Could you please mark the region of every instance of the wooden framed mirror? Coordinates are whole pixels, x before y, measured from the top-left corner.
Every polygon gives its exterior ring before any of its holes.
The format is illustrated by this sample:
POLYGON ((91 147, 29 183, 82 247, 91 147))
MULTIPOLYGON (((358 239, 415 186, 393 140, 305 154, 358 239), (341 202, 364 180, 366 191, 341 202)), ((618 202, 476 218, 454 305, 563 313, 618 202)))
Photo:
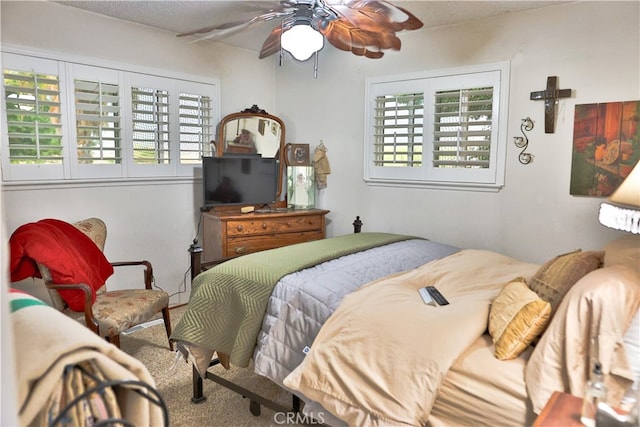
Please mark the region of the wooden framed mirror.
POLYGON ((233 113, 224 117, 218 125, 216 147, 216 156, 247 154, 255 154, 270 158, 276 158, 279 166, 279 177, 277 197, 279 198, 282 192, 283 166, 282 156, 284 151, 285 139, 285 124, 280 118, 269 114, 264 110, 260 109, 257 105, 253 106, 238 113, 233 113))

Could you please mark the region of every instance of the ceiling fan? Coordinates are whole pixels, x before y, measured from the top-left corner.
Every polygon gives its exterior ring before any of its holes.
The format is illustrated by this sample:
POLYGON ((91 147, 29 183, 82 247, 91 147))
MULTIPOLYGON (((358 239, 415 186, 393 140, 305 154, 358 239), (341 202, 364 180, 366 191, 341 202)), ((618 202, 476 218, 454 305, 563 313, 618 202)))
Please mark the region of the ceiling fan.
POLYGON ((420 20, 408 11, 387 1, 379 0, 281 0, 283 1, 257 2, 263 6, 266 2, 269 7, 260 9, 259 14, 247 20, 231 22, 211 26, 180 34, 178 36, 202 35, 194 41, 209 39, 218 40, 231 34, 268 21, 278 22, 264 42, 259 55, 261 59, 286 50, 297 60, 305 61, 315 54, 323 47, 325 39, 336 48, 369 58, 382 58, 386 49, 400 50, 401 42, 396 33, 405 30, 415 30, 424 26, 420 20))

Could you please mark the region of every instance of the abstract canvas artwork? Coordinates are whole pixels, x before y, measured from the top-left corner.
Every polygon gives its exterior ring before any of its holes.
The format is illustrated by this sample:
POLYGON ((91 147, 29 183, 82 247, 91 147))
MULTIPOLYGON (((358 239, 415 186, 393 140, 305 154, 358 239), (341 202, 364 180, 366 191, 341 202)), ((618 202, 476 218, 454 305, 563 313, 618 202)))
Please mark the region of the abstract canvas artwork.
POLYGON ((608 197, 631 171, 640 158, 640 101, 626 101, 620 102, 576 105, 575 109, 570 194, 580 196, 608 197))

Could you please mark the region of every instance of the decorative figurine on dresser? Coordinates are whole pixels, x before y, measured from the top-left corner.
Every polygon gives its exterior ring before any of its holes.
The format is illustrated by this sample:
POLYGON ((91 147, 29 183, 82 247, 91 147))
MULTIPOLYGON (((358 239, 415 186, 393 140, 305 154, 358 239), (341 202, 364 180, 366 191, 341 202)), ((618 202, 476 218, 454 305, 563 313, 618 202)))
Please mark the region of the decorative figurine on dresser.
POLYGON ((285 147, 285 163, 287 167, 287 193, 288 207, 295 209, 309 209, 314 208, 315 204, 314 168, 311 165, 309 150, 309 144, 287 144, 285 147))

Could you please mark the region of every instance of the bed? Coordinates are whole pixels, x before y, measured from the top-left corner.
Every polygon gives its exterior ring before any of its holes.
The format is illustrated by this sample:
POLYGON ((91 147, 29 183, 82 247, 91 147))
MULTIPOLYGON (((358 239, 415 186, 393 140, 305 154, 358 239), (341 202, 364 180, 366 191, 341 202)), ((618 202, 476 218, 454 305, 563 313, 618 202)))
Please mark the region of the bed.
POLYGON ((637 240, 621 252, 612 246, 603 251, 576 251, 555 257, 541 266, 526 263, 489 251, 463 250, 405 273, 373 282, 348 295, 322 328, 305 359, 284 381, 285 387, 313 403, 305 407, 307 414, 321 416, 331 425, 430 425, 434 426, 531 425, 555 389, 581 397, 590 371, 597 359, 605 368, 609 405, 617 407, 627 389, 640 378, 640 337, 638 331, 640 299, 640 247, 637 240), (420 305, 415 292, 425 282, 435 284, 450 301, 450 305, 435 307, 420 305))
MULTIPOLYGON (((591 362, 597 356, 608 375, 611 403, 616 403, 637 374, 626 355, 627 342, 639 342, 638 336, 621 342, 640 306, 640 274, 635 251, 627 266, 610 260, 602 269, 604 251, 577 251, 557 256, 542 266, 524 262, 490 251, 457 248, 423 239, 380 233, 362 233, 266 251, 227 262, 195 277, 188 309, 171 337, 194 366, 194 402, 202 398, 202 377, 215 380, 210 368, 216 365, 254 366, 255 371, 289 390, 305 402, 303 412, 330 425, 530 425, 555 389, 581 395, 591 362), (434 307, 423 304, 416 291, 426 284, 435 284, 451 303, 447 306, 434 307), (536 329, 525 323, 526 336, 517 330, 523 314, 534 307, 536 329), (223 299, 204 290, 224 283, 223 299), (257 298, 247 298, 243 291, 260 288, 257 298), (497 359, 498 348, 507 350, 507 358, 497 359), (594 346, 588 338, 595 333, 601 337, 594 346)), ((252 400, 252 411, 261 403, 279 411, 288 409, 270 405, 243 388, 235 390, 252 400)))
POLYGON ((452 254, 460 250, 452 246, 412 236, 383 233, 356 233, 261 252, 226 261, 194 277, 188 308, 171 336, 182 353, 194 365, 194 391, 192 401, 197 402, 203 399, 202 378, 211 379, 251 399, 252 411, 260 412, 256 402, 278 410, 284 409, 253 395, 250 391, 227 383, 209 370, 214 365, 248 367, 253 359, 255 371, 282 386, 282 381, 304 358, 305 348, 309 347, 320 327, 337 306, 345 295, 372 280, 415 268, 432 260, 452 254))

